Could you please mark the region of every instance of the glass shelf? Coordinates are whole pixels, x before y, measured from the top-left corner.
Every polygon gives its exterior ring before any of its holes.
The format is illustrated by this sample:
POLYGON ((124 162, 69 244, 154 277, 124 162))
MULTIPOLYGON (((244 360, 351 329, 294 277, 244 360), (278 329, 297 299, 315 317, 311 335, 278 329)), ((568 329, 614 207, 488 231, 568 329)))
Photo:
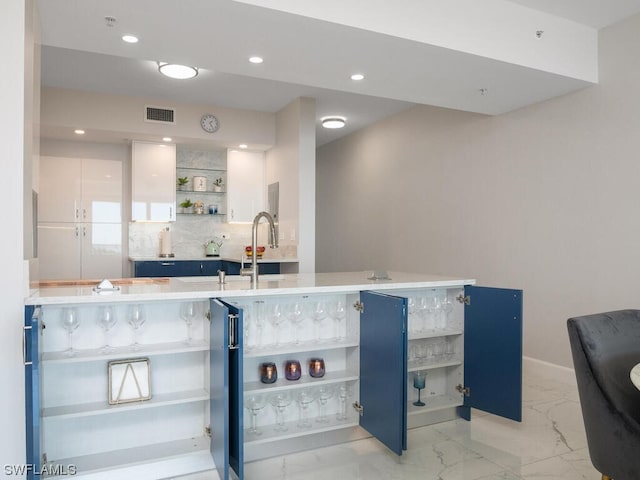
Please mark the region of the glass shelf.
POLYGON ((224 194, 227 192, 225 191, 205 191, 185 190, 176 190, 177 193, 190 194, 219 194, 224 194))
POLYGON ((204 168, 194 167, 176 166, 177 171, 178 170, 197 171, 217 172, 226 173, 226 170, 222 169, 218 169, 204 168))
POLYGON ((180 215, 184 215, 203 216, 201 217, 209 216, 213 217, 220 216, 226 216, 226 214, 222 213, 212 214, 204 213, 200 214, 192 213, 191 212, 187 213, 178 212, 177 214, 180 215))

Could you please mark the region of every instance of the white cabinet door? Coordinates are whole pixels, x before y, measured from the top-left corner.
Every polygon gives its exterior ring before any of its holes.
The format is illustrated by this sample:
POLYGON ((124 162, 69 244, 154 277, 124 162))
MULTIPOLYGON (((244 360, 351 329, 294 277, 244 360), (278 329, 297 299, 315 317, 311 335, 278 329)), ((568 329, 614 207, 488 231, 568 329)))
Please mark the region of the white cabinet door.
POLYGON ((107 279, 122 278, 122 223, 86 223, 81 225, 82 245, 81 254, 82 278, 87 279, 107 279))
POLYGON ((228 205, 227 212, 229 223, 241 223, 252 222, 256 214, 265 209, 265 188, 264 184, 265 158, 263 152, 246 152, 230 150, 227 156, 228 205))
POLYGON ((113 160, 82 159, 82 177, 81 216, 80 221, 87 222, 114 223, 113 222, 122 222, 122 162, 113 160))
POLYGON ((176 149, 175 145, 134 141, 132 145, 132 221, 175 221, 176 210, 175 206, 176 196, 176 149))
POLYGON ((81 220, 80 206, 81 194, 81 160, 77 158, 54 157, 42 156, 40 160, 40 180, 39 189, 38 220, 44 222, 76 222, 81 220))
POLYGON ((81 225, 76 223, 47 223, 40 222, 38 226, 38 243, 40 280, 81 279, 81 225))

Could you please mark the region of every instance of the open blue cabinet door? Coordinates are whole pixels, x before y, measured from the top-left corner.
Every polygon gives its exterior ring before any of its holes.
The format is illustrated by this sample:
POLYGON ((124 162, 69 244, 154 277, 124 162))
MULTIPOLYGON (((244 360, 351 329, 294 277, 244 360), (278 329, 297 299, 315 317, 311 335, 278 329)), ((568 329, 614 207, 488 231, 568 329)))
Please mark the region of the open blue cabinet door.
POLYGON ((39 344, 38 346, 41 309, 28 305, 25 309, 23 340, 23 358, 25 369, 25 385, 26 449, 26 463, 34 468, 28 471, 27 476, 29 480, 36 478, 34 472, 40 472, 41 468, 40 399, 39 344))
POLYGON ((242 310, 213 298, 210 302, 211 319, 210 330, 210 417, 212 438, 210 448, 219 478, 225 480, 230 478, 229 468, 233 469, 238 479, 243 480, 243 414, 242 353, 242 310))
POLYGON ((362 292, 360 296, 361 302, 364 306, 360 319, 360 390, 359 401, 362 408, 360 425, 399 456, 407 447, 407 299, 371 292, 362 292))
POLYGON ((465 399, 462 416, 468 419, 471 407, 518 421, 522 418, 522 291, 518 290, 471 286, 466 286, 465 291, 465 303, 464 382, 469 394, 465 399))

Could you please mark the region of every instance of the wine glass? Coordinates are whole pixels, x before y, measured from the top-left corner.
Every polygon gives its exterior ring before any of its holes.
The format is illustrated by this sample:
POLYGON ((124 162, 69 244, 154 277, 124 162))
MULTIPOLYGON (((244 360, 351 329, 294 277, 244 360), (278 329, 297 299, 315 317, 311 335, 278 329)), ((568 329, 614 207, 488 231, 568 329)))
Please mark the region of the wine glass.
POLYGON ((268 319, 271 324, 274 328, 274 345, 277 347, 280 341, 280 336, 279 334, 280 326, 285 319, 285 317, 282 313, 280 304, 275 304, 270 306, 268 313, 268 319))
POLYGON ((309 406, 315 399, 314 390, 301 390, 297 395, 296 400, 299 405, 300 409, 300 415, 299 420, 297 426, 301 428, 310 428, 313 426, 309 420, 309 416, 308 412, 309 406))
POLYGON ((334 320, 335 326, 335 335, 334 339, 337 341, 340 341, 345 338, 342 334, 342 328, 341 323, 345 320, 346 316, 346 310, 345 303, 339 299, 334 305, 332 309, 332 316, 334 320))
POLYGON ((298 301, 289 306, 287 313, 287 317, 293 326, 294 334, 294 344, 300 344, 299 335, 299 327, 301 323, 304 319, 303 311, 298 301))
POLYGON ((317 397, 319 405, 319 414, 315 421, 322 423, 328 423, 329 419, 326 414, 326 406, 329 399, 333 397, 334 393, 333 389, 327 386, 320 386, 317 391, 317 397))
POLYGON ((260 412, 265 406, 265 402, 263 398, 259 396, 252 396, 246 400, 245 406, 249 411, 251 416, 250 419, 250 427, 247 432, 257 435, 261 435, 263 433, 257 427, 257 416, 260 412))
POLYGON ((117 322, 117 318, 115 314, 114 310, 112 306, 100 306, 98 310, 98 315, 97 320, 98 324, 102 327, 105 333, 105 343, 101 350, 102 353, 109 353, 113 351, 113 347, 109 346, 109 331, 114 327, 117 322))
POLYGON ((325 302, 320 301, 315 303, 313 306, 312 313, 312 318, 315 326, 314 331, 314 336, 316 341, 320 341, 320 326, 321 322, 325 319, 327 315, 325 302))
POLYGON ((446 329, 449 325, 449 315, 453 309, 453 305, 445 293, 442 302, 441 300, 442 318, 442 329, 446 329))
POLYGON ((133 304, 128 307, 127 320, 133 330, 133 342, 131 346, 134 351, 140 350, 140 345, 137 340, 139 331, 145 322, 144 306, 138 304, 133 304))
POLYGON ((285 424, 284 415, 286 409, 290 404, 292 400, 288 393, 278 393, 270 397, 270 404, 274 407, 276 415, 276 425, 274 428, 274 430, 281 432, 287 431, 288 429, 285 424))
POLYGON ((418 406, 425 406, 426 404, 420 400, 420 396, 421 390, 425 388, 425 378, 426 374, 419 372, 415 372, 413 376, 413 385, 418 391, 418 400, 413 402, 413 405, 418 406))
POLYGON ((254 302, 253 317, 253 325, 256 331, 254 336, 253 332, 251 335, 255 337, 252 348, 256 348, 262 346, 262 334, 264 326, 264 302, 259 300, 254 302))
POLYGON ((76 308, 72 307, 67 307, 62 310, 61 319, 61 325, 67 330, 68 334, 68 343, 69 347, 65 351, 67 356, 74 356, 77 352, 73 349, 72 338, 73 332, 78 328, 80 323, 77 312, 76 308))
POLYGON ((347 400, 351 397, 352 393, 352 384, 343 384, 339 386, 337 395, 339 400, 340 405, 340 409, 337 415, 337 420, 343 421, 347 419, 347 400))
POLYGON ((187 326, 187 338, 185 342, 188 345, 192 343, 192 339, 191 328, 196 317, 198 312, 197 309, 197 304, 194 302, 186 302, 180 304, 180 316, 182 320, 184 320, 187 326))

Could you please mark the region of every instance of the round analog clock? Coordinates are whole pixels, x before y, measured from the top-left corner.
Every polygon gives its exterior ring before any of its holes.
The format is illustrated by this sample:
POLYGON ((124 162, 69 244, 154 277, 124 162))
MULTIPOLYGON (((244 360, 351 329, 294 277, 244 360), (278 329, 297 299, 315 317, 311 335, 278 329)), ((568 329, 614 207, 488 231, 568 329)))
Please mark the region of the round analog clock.
POLYGON ((206 114, 202 116, 200 123, 203 130, 209 133, 213 133, 217 131, 220 127, 220 123, 218 119, 212 114, 206 114))

